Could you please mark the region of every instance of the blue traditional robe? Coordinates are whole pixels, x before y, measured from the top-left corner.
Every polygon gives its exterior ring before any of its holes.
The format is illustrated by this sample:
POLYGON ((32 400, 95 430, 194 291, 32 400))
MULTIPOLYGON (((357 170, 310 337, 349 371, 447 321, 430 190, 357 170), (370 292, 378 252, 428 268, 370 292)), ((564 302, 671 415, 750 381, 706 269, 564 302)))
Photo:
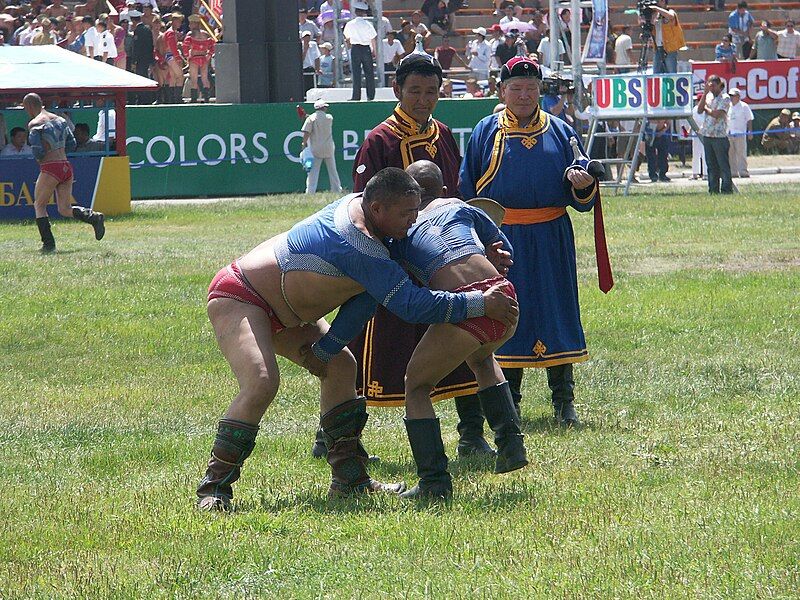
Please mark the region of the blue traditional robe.
POLYGON ((521 127, 515 115, 506 109, 481 120, 473 131, 460 172, 460 190, 463 198, 486 197, 496 200, 507 209, 502 229, 515 250, 514 263, 507 277, 515 285, 520 306, 520 319, 514 336, 495 353, 498 361, 503 367, 545 367, 588 360, 588 353, 580 318, 574 234, 566 208, 570 206, 581 212, 591 211, 598 196, 598 184, 578 195, 564 177, 565 169, 573 163, 574 156, 569 138, 580 139, 570 125, 538 109, 528 127, 521 127))

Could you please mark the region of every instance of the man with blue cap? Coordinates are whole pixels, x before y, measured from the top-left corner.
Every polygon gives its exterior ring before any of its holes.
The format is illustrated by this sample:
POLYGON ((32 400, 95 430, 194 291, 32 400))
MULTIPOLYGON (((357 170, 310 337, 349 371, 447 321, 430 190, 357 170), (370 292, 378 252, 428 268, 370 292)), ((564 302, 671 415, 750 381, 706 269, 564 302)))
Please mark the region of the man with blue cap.
POLYGON ((515 249, 515 259, 507 277, 517 289, 520 307, 520 319, 514 336, 496 351, 496 358, 503 367, 518 409, 521 396, 522 369, 526 367, 546 368, 556 421, 563 425, 573 425, 579 422, 574 405, 573 363, 588 360, 588 353, 580 318, 574 237, 567 206, 584 213, 595 208, 595 241, 601 290, 607 292, 613 284, 605 241, 597 175, 600 171, 584 157, 576 131, 564 121, 552 117, 540 108, 541 70, 536 62, 520 55, 509 60, 501 69, 500 88, 504 109, 481 120, 473 131, 460 172, 461 194, 465 200, 480 196, 497 200, 506 210, 501 229, 515 249))

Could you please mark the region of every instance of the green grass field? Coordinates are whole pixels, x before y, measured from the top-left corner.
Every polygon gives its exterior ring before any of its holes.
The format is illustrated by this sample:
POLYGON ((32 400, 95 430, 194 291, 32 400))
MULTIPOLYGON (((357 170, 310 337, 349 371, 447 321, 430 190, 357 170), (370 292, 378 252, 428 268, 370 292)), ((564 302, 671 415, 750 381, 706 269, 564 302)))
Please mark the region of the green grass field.
MULTIPOLYGON (((257 446, 237 486, 237 512, 231 515, 200 514, 194 510, 194 492, 210 448, 216 421, 236 391, 235 382, 216 347, 205 313, 206 288, 215 271, 241 253, 324 205, 332 196, 288 195, 193 207, 138 207, 130 216, 110 220, 105 241, 95 242, 85 224, 56 222, 57 256, 39 256, 34 224, 0 224, 0 483, 0 598, 533 598, 798 598, 800 584, 800 196, 792 186, 750 187, 739 195, 712 199, 701 193, 607 197, 604 210, 617 287, 606 297, 596 287, 590 215, 572 215, 577 235, 583 319, 592 359, 576 367, 578 407, 585 426, 564 432, 552 424, 544 372, 527 371, 523 414, 531 467, 505 476, 492 475, 490 465, 455 459, 455 412, 450 401, 437 404, 454 475, 455 497, 451 506, 420 506, 389 497, 327 502, 328 467, 308 456, 318 412, 316 380, 283 360, 281 391, 263 421, 257 446)), ((384 459, 372 474, 385 480, 417 481, 399 409, 373 409, 364 444, 384 459)))

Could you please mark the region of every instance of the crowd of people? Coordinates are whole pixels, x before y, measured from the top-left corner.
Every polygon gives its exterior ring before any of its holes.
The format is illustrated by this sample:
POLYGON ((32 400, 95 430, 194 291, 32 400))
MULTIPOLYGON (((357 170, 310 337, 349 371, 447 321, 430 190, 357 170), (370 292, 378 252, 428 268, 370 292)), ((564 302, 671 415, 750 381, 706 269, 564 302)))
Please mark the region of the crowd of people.
POLYGON ((82 3, 68 6, 61 0, 53 0, 49 4, 42 0, 0 0, 0 45, 55 45, 159 82, 158 94, 140 94, 130 100, 134 103, 180 103, 186 95, 192 102, 209 100, 213 95, 213 62, 215 43, 220 34, 219 29, 209 31, 202 25, 198 0, 113 0, 115 14, 109 16, 107 3, 99 0, 86 0, 82 3))

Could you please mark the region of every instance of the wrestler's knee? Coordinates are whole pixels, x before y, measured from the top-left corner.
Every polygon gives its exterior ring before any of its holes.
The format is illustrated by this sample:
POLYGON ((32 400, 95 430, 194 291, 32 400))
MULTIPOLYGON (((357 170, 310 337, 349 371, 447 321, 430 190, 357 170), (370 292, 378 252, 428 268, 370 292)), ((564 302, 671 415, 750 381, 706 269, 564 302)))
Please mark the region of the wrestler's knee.
POLYGON ((356 378, 357 370, 357 364, 355 358, 349 350, 345 348, 331 359, 328 364, 326 379, 333 381, 354 382, 356 378))
POLYGON ((242 382, 238 400, 246 405, 249 410, 256 412, 263 412, 270 404, 277 394, 280 382, 280 378, 277 372, 271 374, 268 370, 264 369, 249 377, 242 382))

